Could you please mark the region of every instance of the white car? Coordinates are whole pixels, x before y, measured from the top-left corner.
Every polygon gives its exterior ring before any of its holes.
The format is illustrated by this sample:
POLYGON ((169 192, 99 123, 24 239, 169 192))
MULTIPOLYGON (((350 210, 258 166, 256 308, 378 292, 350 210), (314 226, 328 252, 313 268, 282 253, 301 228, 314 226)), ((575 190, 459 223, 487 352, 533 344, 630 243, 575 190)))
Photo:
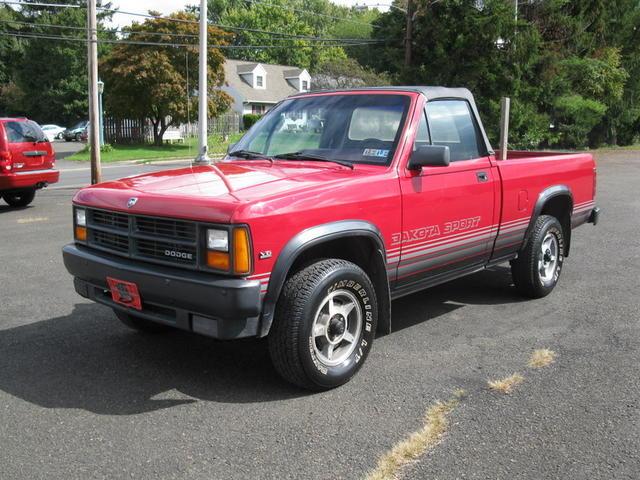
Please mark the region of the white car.
POLYGON ((45 125, 41 126, 41 128, 51 143, 56 139, 63 139, 63 133, 67 128, 56 125, 50 124, 52 125, 45 125))

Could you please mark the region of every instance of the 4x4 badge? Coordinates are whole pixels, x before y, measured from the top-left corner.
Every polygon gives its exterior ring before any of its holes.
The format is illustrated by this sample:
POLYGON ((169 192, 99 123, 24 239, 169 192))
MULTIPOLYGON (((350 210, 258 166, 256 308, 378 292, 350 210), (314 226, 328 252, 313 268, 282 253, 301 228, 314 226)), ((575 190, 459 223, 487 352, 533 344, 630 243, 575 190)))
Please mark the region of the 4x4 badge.
POLYGON ((128 208, 131 208, 137 203, 138 199, 137 197, 133 197, 128 200, 127 205, 128 208))
POLYGON ((272 251, 268 250, 266 251, 262 251, 259 253, 259 257, 262 261, 262 259, 267 259, 272 257, 272 251))

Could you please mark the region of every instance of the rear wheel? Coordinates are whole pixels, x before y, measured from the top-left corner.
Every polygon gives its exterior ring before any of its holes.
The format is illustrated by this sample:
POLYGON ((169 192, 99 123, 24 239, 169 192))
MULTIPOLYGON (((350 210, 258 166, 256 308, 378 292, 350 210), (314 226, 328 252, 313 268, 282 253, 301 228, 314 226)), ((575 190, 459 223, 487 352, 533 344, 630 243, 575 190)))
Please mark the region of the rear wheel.
POLYGON ((374 338, 378 313, 376 295, 373 285, 365 272, 355 264, 344 260, 330 259, 317 262, 296 273, 287 280, 277 304, 274 324, 269 335, 269 349, 274 366, 281 376, 288 381, 304 388, 315 390, 326 390, 346 383, 362 366, 371 348, 374 338))
POLYGON ((531 298, 541 298, 551 293, 558 281, 562 269, 564 258, 564 238, 562 226, 555 217, 547 215, 541 215, 534 225, 533 230, 525 248, 519 254, 518 258, 511 262, 512 275, 516 288, 523 294, 531 298))
POLYGON ((81 135, 80 133, 76 133, 74 138, 76 142, 80 142, 81 140, 81 135))
POLYGON ((17 192, 7 193, 3 194, 4 199, 10 206, 15 207, 24 207, 30 204, 34 200, 36 192, 35 189, 30 189, 17 192))
POLYGON ((130 328, 141 332, 150 333, 162 333, 171 330, 171 327, 150 321, 124 312, 119 310, 114 309, 114 313, 121 322, 130 328))

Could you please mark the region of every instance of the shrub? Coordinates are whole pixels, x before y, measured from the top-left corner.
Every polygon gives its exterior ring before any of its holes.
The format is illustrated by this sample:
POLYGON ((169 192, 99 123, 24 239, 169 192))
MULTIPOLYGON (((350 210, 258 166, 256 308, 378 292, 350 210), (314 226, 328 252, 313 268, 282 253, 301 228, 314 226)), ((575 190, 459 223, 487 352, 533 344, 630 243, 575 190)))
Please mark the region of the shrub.
POLYGON ((248 130, 250 128, 261 118, 261 115, 255 114, 246 114, 244 115, 243 116, 243 122, 244 128, 248 130))

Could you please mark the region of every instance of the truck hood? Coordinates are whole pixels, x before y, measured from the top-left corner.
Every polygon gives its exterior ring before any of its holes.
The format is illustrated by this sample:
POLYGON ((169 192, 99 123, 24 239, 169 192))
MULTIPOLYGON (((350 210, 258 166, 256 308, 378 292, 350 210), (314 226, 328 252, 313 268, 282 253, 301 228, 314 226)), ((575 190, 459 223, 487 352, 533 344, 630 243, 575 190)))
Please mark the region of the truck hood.
POLYGON ((272 164, 266 161, 234 161, 202 166, 195 166, 156 172, 103 183, 82 189, 74 196, 74 203, 99 208, 121 211, 126 213, 189 219, 219 223, 228 223, 238 207, 254 201, 265 201, 271 196, 323 185, 356 174, 356 170, 329 163, 277 161, 272 164))

